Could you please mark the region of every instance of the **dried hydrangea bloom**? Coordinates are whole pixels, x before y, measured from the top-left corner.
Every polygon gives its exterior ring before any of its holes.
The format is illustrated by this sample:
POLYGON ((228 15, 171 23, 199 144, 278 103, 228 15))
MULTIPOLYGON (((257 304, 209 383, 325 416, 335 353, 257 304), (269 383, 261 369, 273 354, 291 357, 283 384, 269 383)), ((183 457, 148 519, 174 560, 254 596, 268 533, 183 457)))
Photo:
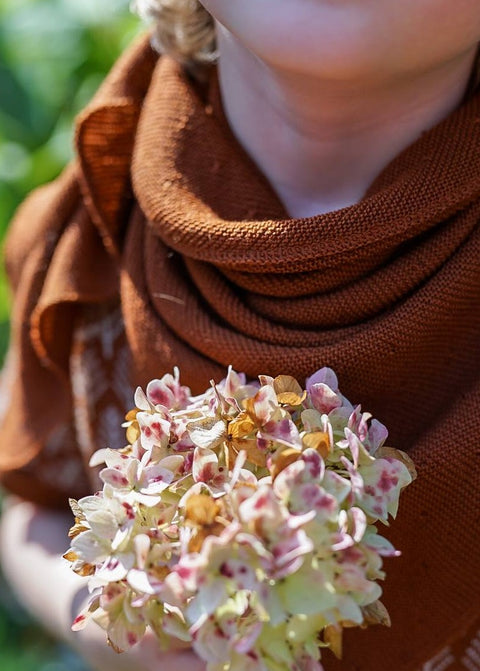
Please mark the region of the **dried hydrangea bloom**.
POLYGON ((77 573, 90 577, 92 601, 74 622, 74 629, 82 628, 90 616, 106 630, 109 641, 117 651, 135 645, 148 626, 163 642, 171 635, 190 643, 212 671, 240 668, 246 656, 252 669, 275 671, 283 669, 321 670, 321 651, 325 647, 340 656, 343 627, 389 624, 388 613, 379 600, 382 591, 378 581, 384 579, 383 558, 399 556, 391 543, 378 533, 375 522, 387 523, 397 512, 400 493, 416 475, 408 456, 384 445, 387 429, 341 395, 334 372, 323 368, 308 379, 305 390, 291 376, 261 377, 253 385, 230 368, 225 380, 195 398, 180 384, 178 371, 135 391, 135 405, 125 424, 129 443, 123 450, 101 450, 93 457, 93 464, 106 463, 100 475, 104 483, 103 492, 71 504, 76 518, 67 557, 77 573))

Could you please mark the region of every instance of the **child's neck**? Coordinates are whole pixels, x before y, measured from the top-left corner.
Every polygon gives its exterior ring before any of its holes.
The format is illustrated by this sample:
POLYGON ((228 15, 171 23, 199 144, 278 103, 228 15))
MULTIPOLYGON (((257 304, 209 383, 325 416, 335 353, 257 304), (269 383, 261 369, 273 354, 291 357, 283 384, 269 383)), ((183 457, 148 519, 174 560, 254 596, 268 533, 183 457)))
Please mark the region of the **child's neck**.
POLYGON ((447 116, 462 100, 475 54, 470 52, 434 71, 424 72, 407 80, 347 81, 321 80, 275 69, 262 62, 245 49, 227 33, 219 32, 220 62, 220 82, 225 112, 233 131, 240 143, 265 175, 292 217, 306 217, 342 208, 360 201, 373 181, 392 159, 427 130, 447 116))

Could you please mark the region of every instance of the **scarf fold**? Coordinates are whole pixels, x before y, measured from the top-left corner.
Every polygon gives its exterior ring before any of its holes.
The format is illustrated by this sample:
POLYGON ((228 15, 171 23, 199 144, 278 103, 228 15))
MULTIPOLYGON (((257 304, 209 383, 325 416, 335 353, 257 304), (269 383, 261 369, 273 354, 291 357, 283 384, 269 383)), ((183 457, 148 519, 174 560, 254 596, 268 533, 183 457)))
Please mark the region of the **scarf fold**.
POLYGON ((348 631, 345 660, 340 664, 326 657, 325 669, 383 671, 386 659, 395 671, 416 671, 444 650, 459 656, 480 624, 480 549, 477 535, 480 487, 480 94, 474 95, 446 120, 427 132, 386 167, 360 203, 338 211, 304 219, 290 219, 269 184, 235 140, 223 116, 216 78, 206 92, 167 57, 156 62, 146 43, 140 43, 121 61, 90 108, 82 115, 77 136, 79 160, 74 173, 82 195, 71 186, 67 223, 57 204, 42 221, 42 236, 52 231, 53 245, 38 241, 39 257, 29 256, 26 269, 20 274, 16 252, 25 238, 25 218, 20 214, 9 241, 10 272, 26 300, 17 302, 13 342, 26 361, 15 386, 15 397, 1 429, 0 468, 15 469, 30 460, 60 415, 69 414, 67 400, 37 417, 44 405, 42 383, 53 393, 60 377, 68 382, 69 326, 85 305, 120 298, 132 365, 132 382, 141 385, 179 365, 183 382, 197 392, 205 388, 212 377, 220 380, 229 364, 248 375, 288 373, 301 380, 325 364, 335 369, 343 392, 388 425, 391 445, 409 452, 418 467, 419 479, 406 493, 389 536, 404 555, 388 566, 384 600, 393 618, 392 630, 348 631), (23 440, 12 445, 12 436, 27 427, 23 440))

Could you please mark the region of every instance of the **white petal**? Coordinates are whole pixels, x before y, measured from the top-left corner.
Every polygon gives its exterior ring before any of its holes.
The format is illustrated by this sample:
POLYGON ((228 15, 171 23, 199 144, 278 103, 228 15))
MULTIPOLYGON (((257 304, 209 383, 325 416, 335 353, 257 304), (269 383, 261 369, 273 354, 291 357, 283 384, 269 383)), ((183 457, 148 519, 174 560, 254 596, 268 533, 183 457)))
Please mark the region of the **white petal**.
POLYGON ((191 439, 194 444, 201 448, 207 448, 212 449, 219 445, 227 436, 226 423, 222 420, 218 420, 213 417, 206 417, 199 420, 197 420, 188 424, 187 429, 191 439))
POLYGON ((95 467, 101 465, 105 463, 105 459, 107 454, 108 448, 104 448, 97 450, 91 457, 89 461, 89 466, 91 467, 95 467))
POLYGON ((131 569, 128 573, 127 577, 127 581, 132 588, 136 591, 141 593, 148 594, 152 595, 156 593, 156 590, 149 580, 149 577, 145 571, 137 569, 131 569))
POLYGON ((135 406, 140 410, 147 411, 151 411, 152 408, 146 396, 141 387, 137 387, 134 397, 135 406))

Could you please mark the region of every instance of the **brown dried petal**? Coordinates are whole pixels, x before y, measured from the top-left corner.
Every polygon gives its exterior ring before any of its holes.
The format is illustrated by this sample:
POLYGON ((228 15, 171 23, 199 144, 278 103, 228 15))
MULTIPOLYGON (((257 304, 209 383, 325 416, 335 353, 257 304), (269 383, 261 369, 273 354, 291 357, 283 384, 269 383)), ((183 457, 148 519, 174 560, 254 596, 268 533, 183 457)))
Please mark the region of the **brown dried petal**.
POLYGON ((85 519, 85 516, 76 499, 70 498, 69 499, 69 504, 73 514, 76 517, 74 518, 85 519))
POLYGON ((79 535, 81 533, 88 530, 88 527, 84 526, 83 524, 79 523, 78 524, 79 520, 76 520, 77 523, 72 527, 70 529, 68 533, 68 537, 72 539, 79 535))
POLYGON ((285 392, 293 392, 298 395, 302 395, 303 390, 299 383, 293 376, 285 375, 280 375, 275 378, 273 384, 275 392, 278 394, 285 392))
POLYGON ((118 654, 120 654, 124 652, 124 650, 119 647, 115 644, 114 644, 110 638, 107 638, 107 642, 110 647, 118 654))
POLYGON ((88 577, 94 574, 96 569, 95 570, 95 566, 91 564, 86 563, 81 566, 77 567, 76 566, 72 566, 73 571, 77 574, 82 577, 88 577))
POLYGON ((72 550, 68 550, 63 556, 63 558, 70 562, 74 562, 74 561, 78 560, 78 555, 72 550))
POLYGON ((364 616, 363 625, 374 625, 379 624, 387 627, 391 627, 391 620, 387 609, 381 601, 378 600, 373 603, 363 607, 362 612, 364 616))

